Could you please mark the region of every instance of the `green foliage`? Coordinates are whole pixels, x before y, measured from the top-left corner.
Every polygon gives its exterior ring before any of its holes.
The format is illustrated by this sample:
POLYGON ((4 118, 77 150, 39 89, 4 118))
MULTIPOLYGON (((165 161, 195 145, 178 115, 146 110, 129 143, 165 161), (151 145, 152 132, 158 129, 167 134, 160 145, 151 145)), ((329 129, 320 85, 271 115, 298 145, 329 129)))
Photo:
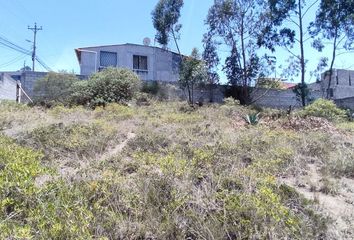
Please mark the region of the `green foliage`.
POLYGON ((14 101, 0 100, 0 131, 9 128, 13 125, 14 119, 14 115, 19 115, 20 113, 24 113, 29 111, 30 109, 27 105, 21 104, 19 104, 14 101))
MULTIPOLYGON (((159 102, 146 106, 127 106, 113 103, 91 110, 82 107, 74 108, 56 107, 49 110, 13 105, 3 109, 16 121, 23 121, 24 130, 11 126, 9 133, 18 137, 20 143, 40 150, 44 155, 16 144, 7 138, 0 137, 0 203, 4 206, 0 213, 0 239, 9 239, 218 239, 315 239, 326 236, 327 219, 317 212, 317 205, 306 199, 294 189, 284 184, 283 180, 290 176, 298 177, 306 174, 308 163, 320 166, 330 180, 335 176, 353 177, 353 157, 352 142, 348 135, 326 133, 322 130, 305 132, 283 129, 281 124, 268 120, 273 124, 269 127, 265 116, 263 124, 245 128, 242 117, 256 110, 238 106, 231 98, 223 106, 211 105, 198 108, 187 107, 183 102, 159 102), (42 117, 36 122, 28 122, 23 112, 34 112, 42 117), (73 170, 73 175, 68 177, 63 170, 73 170), (1 199, 12 199, 9 203, 1 199)), ((340 186, 324 181, 322 191, 334 194, 340 186)), ((274 115, 284 121, 289 120, 279 112, 266 110, 268 118, 274 115)), ((346 123, 342 128, 350 129, 354 127, 346 123)))
POLYGON ((134 109, 128 106, 123 105, 115 103, 111 103, 104 107, 97 107, 94 111, 95 118, 100 119, 104 119, 109 122, 114 121, 120 121, 133 118, 135 113, 136 113, 134 109))
POLYGON ((194 47, 190 56, 183 59, 180 70, 180 74, 179 83, 182 89, 186 89, 188 93, 188 99, 189 103, 193 105, 194 103, 194 88, 199 85, 206 82, 208 78, 207 71, 206 67, 204 63, 201 59, 201 57, 197 49, 195 48, 194 47))
MULTIPOLYGON (((252 86, 256 79, 263 75, 263 71, 266 65, 262 63, 258 53, 261 46, 266 44, 257 43, 257 39, 264 35, 262 30, 267 29, 268 31, 271 26, 267 25, 270 21, 270 10, 266 1, 255 1, 251 0, 241 1, 228 0, 226 1, 215 1, 209 10, 206 22, 208 26, 208 32, 206 36, 207 43, 212 43, 224 44, 228 46, 230 50, 226 58, 223 69, 228 79, 229 84, 233 86, 243 88, 238 98, 242 104, 249 102, 249 94, 248 87, 252 86)), ((207 59, 212 62, 216 61, 215 55, 212 48, 211 56, 207 59)), ((207 44, 206 47, 211 48, 207 44)))
POLYGON ((181 24, 177 24, 180 17, 180 12, 183 5, 183 0, 159 0, 152 13, 152 18, 154 27, 157 31, 156 36, 157 42, 164 46, 167 46, 169 42, 170 38, 170 34, 172 33, 175 39, 177 38, 176 33, 177 35, 181 28, 181 24))
POLYGON ((224 104, 228 106, 238 106, 240 105, 240 101, 233 98, 233 97, 229 97, 224 99, 224 104))
POLYGON ((92 107, 101 106, 105 106, 106 104, 115 102, 118 103, 124 103, 127 101, 131 100, 140 89, 141 85, 141 81, 137 75, 131 71, 127 69, 112 68, 108 68, 100 72, 95 74, 91 76, 89 80, 84 82, 80 82, 74 85, 74 92, 72 95, 72 101, 77 104, 88 105, 92 107))
POLYGON ((293 90, 294 94, 295 93, 297 100, 297 101, 302 103, 302 106, 306 106, 306 104, 305 103, 309 101, 310 90, 309 89, 306 83, 298 83, 293 90))
POLYGON ((38 186, 37 179, 44 174, 53 174, 50 170, 42 167, 40 161, 43 155, 30 149, 18 146, 11 140, 0 135, 0 239, 87 239, 92 237, 89 226, 92 219, 92 215, 88 208, 88 201, 76 187, 70 187, 63 182, 59 181, 46 184, 42 187, 38 186))
POLYGON ((98 122, 91 124, 82 124, 76 123, 71 125, 55 124, 37 128, 28 134, 23 141, 25 143, 35 147, 37 149, 42 149, 49 156, 56 158, 67 155, 89 156, 93 154, 97 154, 103 151, 108 145, 110 141, 114 140, 115 129, 106 124, 98 122))
POLYGON ((333 101, 323 99, 319 99, 307 106, 299 113, 304 116, 308 116, 321 117, 331 121, 342 121, 346 119, 347 118, 346 113, 346 111, 344 110, 339 109, 333 101))
POLYGON ((34 88, 34 92, 35 96, 34 100, 36 104, 41 104, 49 107, 53 105, 60 104, 68 104, 70 99, 69 98, 73 92, 72 86, 80 80, 73 74, 71 74, 64 72, 57 73, 51 72, 44 77, 35 82, 34 88))
POLYGON ((148 93, 153 95, 157 95, 160 89, 160 85, 158 81, 145 81, 142 86, 142 90, 141 91, 145 93, 148 93))
POLYGON ((281 79, 269 78, 259 78, 256 85, 257 88, 262 88, 279 89, 283 89, 283 86, 281 81, 279 80, 281 79))
POLYGON ((253 125, 257 125, 259 123, 260 117, 260 113, 256 113, 258 114, 249 114, 245 116, 245 119, 248 124, 253 125))

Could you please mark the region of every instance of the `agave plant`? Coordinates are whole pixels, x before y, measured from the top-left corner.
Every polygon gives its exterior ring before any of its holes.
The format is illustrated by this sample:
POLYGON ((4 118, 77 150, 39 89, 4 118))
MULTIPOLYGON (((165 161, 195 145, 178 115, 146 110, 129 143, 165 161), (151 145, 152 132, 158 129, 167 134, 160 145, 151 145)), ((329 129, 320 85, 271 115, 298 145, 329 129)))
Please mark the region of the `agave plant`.
POLYGON ((260 113, 256 113, 258 114, 249 114, 244 117, 246 122, 251 125, 257 125, 259 123, 260 117, 260 113))

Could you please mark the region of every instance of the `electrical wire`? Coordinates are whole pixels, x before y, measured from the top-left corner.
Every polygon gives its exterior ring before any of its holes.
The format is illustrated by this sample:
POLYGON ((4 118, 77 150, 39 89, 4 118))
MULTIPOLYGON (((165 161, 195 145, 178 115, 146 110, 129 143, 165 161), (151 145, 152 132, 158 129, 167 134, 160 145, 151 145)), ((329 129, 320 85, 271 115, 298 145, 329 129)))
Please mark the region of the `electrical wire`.
MULTIPOLYGON (((0 44, 18 52, 25 54, 29 56, 32 56, 32 52, 23 48, 12 42, 4 37, 0 35, 0 44)), ((50 67, 42 60, 37 56, 36 55, 36 60, 42 67, 48 71, 52 71, 50 67)))
POLYGON ((23 60, 26 56, 23 54, 19 56, 18 56, 15 58, 5 63, 1 64, 0 63, 0 68, 6 67, 11 65, 15 63, 21 61, 19 60, 23 60))

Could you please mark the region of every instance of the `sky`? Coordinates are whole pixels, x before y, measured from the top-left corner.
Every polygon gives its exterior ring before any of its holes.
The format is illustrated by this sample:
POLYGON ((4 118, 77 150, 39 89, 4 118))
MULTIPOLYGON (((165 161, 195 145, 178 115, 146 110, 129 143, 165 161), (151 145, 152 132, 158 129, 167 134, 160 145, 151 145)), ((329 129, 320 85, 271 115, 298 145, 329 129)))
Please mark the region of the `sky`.
MULTIPOLYGON (((142 44, 144 37, 152 38, 152 46, 155 33, 151 18, 151 13, 158 0, 51 0, 0 0, 0 36, 5 38, 28 50, 32 50, 32 44, 28 40, 33 41, 33 32, 27 29, 28 25, 32 27, 36 21, 38 26, 42 26, 43 30, 38 32, 37 39, 37 54, 53 71, 65 70, 80 73, 80 68, 74 50, 76 48, 92 46, 129 43, 142 44)), ((209 8, 214 0, 185 0, 180 21, 183 26, 181 33, 180 47, 183 54, 188 55, 195 46, 202 52, 202 36, 208 30, 204 23, 209 8)), ((17 52, 0 45, 0 71, 13 71, 21 68, 25 65, 32 66, 31 57, 17 52)), ((309 82, 317 80, 309 76, 309 71, 315 68, 321 56, 330 56, 329 48, 320 54, 311 48, 309 43, 305 51, 309 59, 307 77, 309 82)), ((340 55, 336 65, 337 68, 354 69, 353 53, 340 55)), ((285 61, 289 55, 286 51, 279 49, 276 54, 277 60, 277 66, 284 65, 285 61)), ((226 48, 222 46, 219 50, 222 60, 226 55, 226 48)), ((309 20, 315 15, 315 9, 309 12, 309 20)), ((39 71, 44 70, 37 62, 35 69, 39 71)), ((225 76, 221 74, 222 82, 226 81, 225 76)), ((281 74, 281 70, 277 68, 277 74, 281 74)), ((170 49, 175 49, 171 42, 170 49)), ((295 83, 300 79, 295 78, 295 83)))

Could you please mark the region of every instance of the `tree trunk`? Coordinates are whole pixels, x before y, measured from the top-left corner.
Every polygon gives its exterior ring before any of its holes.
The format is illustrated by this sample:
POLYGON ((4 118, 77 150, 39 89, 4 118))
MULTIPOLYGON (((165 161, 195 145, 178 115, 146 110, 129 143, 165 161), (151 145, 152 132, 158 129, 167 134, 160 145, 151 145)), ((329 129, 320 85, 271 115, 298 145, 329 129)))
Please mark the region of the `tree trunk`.
POLYGON ((187 84, 188 98, 189 105, 190 104, 192 104, 192 96, 191 89, 189 84, 187 84))
POLYGON ((243 77, 242 82, 243 80, 242 91, 242 98, 243 98, 245 103, 247 104, 248 100, 248 84, 246 64, 246 52, 244 40, 244 19, 242 16, 241 25, 241 45, 242 57, 243 67, 242 65, 243 73, 243 77))
POLYGON ((181 60, 182 63, 183 59, 181 52, 180 51, 180 50, 177 40, 174 30, 172 28, 172 33, 175 44, 181 60))
POLYGON ((306 102, 305 83, 305 75, 306 71, 305 66, 304 45, 304 42, 303 21, 301 0, 298 0, 298 6, 299 14, 298 12, 299 18, 299 22, 300 40, 300 45, 301 53, 300 57, 301 71, 301 86, 302 84, 301 91, 301 98, 303 108, 305 105, 306 107, 306 102))
MULTIPOLYGON (((328 83, 327 92, 326 98, 329 99, 330 97, 330 92, 331 84, 333 73, 333 68, 336 56, 337 42, 337 38, 338 28, 336 28, 335 32, 335 36, 333 46, 332 55, 332 59, 329 71, 329 79, 328 83)), ((326 72, 325 77, 326 79, 327 74, 326 72)))

